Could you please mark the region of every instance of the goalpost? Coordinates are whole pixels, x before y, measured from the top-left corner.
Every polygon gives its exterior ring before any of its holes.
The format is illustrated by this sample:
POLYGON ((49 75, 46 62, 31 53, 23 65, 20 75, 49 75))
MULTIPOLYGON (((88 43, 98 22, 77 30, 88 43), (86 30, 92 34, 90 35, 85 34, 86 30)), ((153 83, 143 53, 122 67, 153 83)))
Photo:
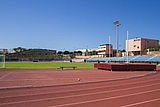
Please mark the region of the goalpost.
POLYGON ((0 68, 5 68, 5 55, 0 55, 0 68))

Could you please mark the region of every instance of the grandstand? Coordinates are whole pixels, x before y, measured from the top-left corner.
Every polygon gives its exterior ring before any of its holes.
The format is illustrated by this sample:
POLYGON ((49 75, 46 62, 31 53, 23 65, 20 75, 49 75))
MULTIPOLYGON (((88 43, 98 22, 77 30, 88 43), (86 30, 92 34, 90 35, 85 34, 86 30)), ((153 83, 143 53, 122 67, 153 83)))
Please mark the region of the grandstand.
MULTIPOLYGON (((128 56, 128 61, 131 62, 145 62, 152 63, 150 62, 156 63, 160 63, 160 55, 157 55, 153 56, 128 56)), ((88 58, 87 61, 90 62, 94 62, 98 61, 105 62, 126 62, 127 61, 127 57, 125 56, 123 57, 112 57, 108 58, 110 57, 98 58, 88 58)))

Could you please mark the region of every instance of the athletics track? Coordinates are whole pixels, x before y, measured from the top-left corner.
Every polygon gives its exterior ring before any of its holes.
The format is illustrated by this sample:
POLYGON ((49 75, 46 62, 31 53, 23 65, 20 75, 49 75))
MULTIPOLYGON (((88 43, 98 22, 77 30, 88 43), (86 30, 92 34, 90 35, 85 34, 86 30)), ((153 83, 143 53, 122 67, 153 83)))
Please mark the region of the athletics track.
POLYGON ((11 69, 9 70, 2 70, 0 74, 0 107, 59 107, 159 107, 160 103, 160 72, 146 72, 142 71, 132 72, 115 72, 92 69, 63 70, 21 70, 22 69, 16 70, 11 69))

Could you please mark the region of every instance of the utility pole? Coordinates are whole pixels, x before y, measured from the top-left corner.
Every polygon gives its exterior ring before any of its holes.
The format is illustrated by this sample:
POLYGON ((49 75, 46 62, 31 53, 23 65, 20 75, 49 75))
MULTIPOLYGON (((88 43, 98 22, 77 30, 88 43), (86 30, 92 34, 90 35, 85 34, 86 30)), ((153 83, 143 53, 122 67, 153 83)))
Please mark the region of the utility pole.
POLYGON ((115 27, 116 25, 117 31, 117 56, 118 58, 119 49, 118 51, 119 47, 118 48, 119 45, 118 40, 119 42, 118 35, 118 26, 122 25, 118 23, 120 22, 118 20, 114 22, 115 27))

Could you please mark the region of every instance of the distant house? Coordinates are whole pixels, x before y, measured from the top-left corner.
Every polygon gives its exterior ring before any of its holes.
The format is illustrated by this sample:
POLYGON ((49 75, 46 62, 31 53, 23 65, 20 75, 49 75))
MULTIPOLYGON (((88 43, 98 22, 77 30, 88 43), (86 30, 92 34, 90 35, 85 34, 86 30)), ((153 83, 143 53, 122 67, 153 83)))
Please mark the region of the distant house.
POLYGON ((98 52, 98 49, 79 49, 75 51, 78 51, 76 52, 81 51, 82 52, 82 56, 88 56, 89 54, 89 52, 93 52, 94 51, 98 52))
POLYGON ((0 49, 0 53, 4 53, 2 54, 8 53, 8 49, 0 49))

